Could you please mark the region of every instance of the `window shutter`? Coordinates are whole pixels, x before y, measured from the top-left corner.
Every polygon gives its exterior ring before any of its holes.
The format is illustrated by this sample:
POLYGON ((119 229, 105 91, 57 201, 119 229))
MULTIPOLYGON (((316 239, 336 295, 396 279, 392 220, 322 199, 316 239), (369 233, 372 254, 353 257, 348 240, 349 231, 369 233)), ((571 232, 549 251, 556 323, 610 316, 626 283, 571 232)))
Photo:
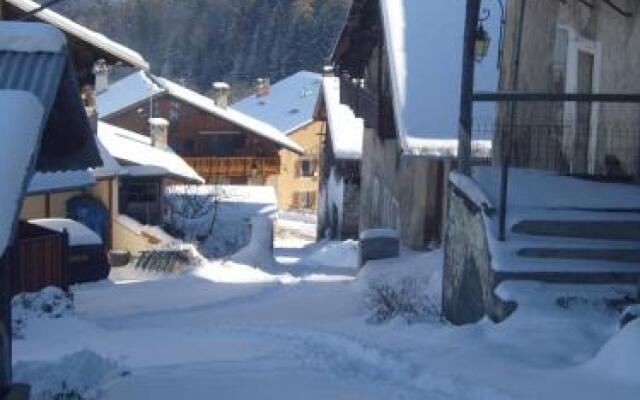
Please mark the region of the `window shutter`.
POLYGON ((316 208, 317 193, 315 192, 309 192, 310 197, 309 204, 309 208, 314 209, 312 208, 316 208))
POLYGON ((296 208, 300 208, 300 194, 299 192, 295 192, 293 196, 293 207, 296 208))
POLYGON ((295 165, 294 170, 295 168, 294 176, 297 178, 301 176, 301 160, 299 159, 295 161, 295 165))

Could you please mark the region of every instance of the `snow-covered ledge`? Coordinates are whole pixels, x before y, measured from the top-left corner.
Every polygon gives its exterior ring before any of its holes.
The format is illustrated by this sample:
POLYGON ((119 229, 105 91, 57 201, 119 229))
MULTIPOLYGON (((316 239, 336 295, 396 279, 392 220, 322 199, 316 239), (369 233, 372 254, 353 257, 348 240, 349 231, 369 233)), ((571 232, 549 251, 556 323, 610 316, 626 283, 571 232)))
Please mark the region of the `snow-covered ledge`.
POLYGON ((488 212, 494 211, 496 207, 473 178, 464 174, 455 171, 450 174, 449 179, 450 183, 463 193, 468 199, 481 209, 488 212))

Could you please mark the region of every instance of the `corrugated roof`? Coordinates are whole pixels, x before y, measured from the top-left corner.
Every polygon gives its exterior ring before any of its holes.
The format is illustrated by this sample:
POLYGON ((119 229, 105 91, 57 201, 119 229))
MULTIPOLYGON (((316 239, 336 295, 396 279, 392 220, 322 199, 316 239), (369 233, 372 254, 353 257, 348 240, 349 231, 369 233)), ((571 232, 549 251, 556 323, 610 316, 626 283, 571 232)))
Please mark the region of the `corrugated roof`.
POLYGON ((3 42, 15 39, 15 31, 22 31, 24 36, 28 39, 30 31, 36 31, 39 35, 46 32, 62 41, 61 45, 57 51, 32 51, 32 43, 25 39, 21 46, 13 46, 9 48, 0 47, 0 89, 12 89, 30 92, 38 98, 43 105, 46 113, 51 109, 59 87, 60 80, 67 62, 66 40, 64 36, 60 37, 57 29, 45 24, 31 24, 15 22, 1 22, 0 27, 0 38, 3 42))
MULTIPOLYGON (((141 54, 99 33, 89 29, 49 9, 45 9, 35 14, 36 18, 53 25, 59 29, 92 45, 137 68, 148 70, 150 65, 141 54)), ((39 8, 40 4, 31 0, 4 0, 8 3, 27 13, 39 8)))
POLYGON ((89 124, 75 76, 72 71, 64 36, 53 26, 40 23, 8 22, 0 22, 0 44, 14 37, 16 31, 22 31, 25 38, 22 42, 22 46, 0 47, 0 89, 19 90, 29 92, 39 100, 44 109, 44 131, 37 167, 41 171, 54 171, 76 169, 85 169, 91 166, 100 166, 101 162, 93 133, 89 124), (33 51, 34 41, 27 40, 31 32, 35 40, 48 30, 52 37, 63 41, 62 45, 54 51, 33 51))

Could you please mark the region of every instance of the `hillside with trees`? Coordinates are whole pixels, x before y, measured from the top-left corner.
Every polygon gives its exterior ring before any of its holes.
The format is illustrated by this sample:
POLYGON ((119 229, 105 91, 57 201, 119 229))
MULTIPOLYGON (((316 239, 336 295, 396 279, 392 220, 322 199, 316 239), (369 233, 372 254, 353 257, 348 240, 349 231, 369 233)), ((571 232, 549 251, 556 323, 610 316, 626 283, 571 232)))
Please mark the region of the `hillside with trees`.
POLYGON ((183 79, 190 85, 206 91, 214 80, 226 80, 240 87, 254 81, 258 77, 266 76, 275 81, 302 69, 319 70, 330 54, 344 20, 350 0, 107 0, 85 1, 70 0, 61 2, 55 9, 83 24, 99 31, 142 53, 152 63, 152 72, 174 79, 183 79))

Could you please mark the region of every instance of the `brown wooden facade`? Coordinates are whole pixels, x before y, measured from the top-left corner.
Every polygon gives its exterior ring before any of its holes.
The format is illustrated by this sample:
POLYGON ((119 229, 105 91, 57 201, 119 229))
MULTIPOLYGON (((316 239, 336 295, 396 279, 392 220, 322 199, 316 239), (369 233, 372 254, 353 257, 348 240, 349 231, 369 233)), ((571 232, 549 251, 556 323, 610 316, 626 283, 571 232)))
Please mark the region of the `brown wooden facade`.
POLYGON ((152 103, 147 100, 131 106, 119 112, 104 118, 105 122, 140 133, 149 133, 150 107, 153 111, 153 116, 167 119, 170 123, 168 136, 169 146, 187 161, 208 183, 257 184, 265 184, 269 176, 278 174, 280 167, 279 149, 276 144, 232 122, 203 110, 169 94, 165 93, 155 96, 152 103))

